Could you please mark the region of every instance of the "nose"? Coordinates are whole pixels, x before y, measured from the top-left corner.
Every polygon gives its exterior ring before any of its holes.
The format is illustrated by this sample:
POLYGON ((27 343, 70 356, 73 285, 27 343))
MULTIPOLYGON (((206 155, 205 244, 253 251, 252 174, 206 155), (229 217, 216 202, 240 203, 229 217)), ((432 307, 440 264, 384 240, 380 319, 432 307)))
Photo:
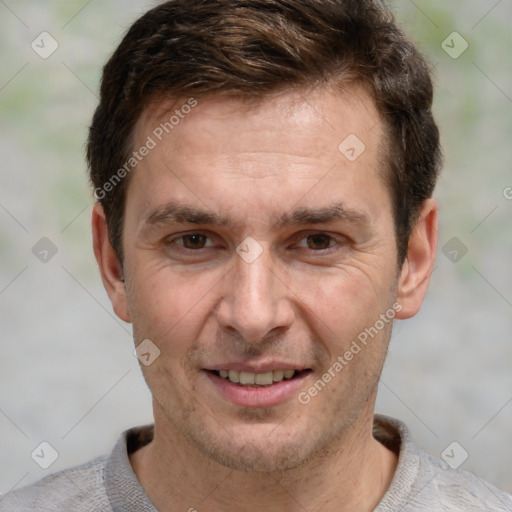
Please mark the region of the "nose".
POLYGON ((234 259, 234 268, 226 277, 223 296, 217 308, 217 319, 221 328, 232 336, 236 336, 248 343, 256 343, 285 332, 293 323, 295 314, 290 296, 293 295, 279 274, 278 268, 273 262, 267 249, 256 260, 249 263, 237 255, 234 259))

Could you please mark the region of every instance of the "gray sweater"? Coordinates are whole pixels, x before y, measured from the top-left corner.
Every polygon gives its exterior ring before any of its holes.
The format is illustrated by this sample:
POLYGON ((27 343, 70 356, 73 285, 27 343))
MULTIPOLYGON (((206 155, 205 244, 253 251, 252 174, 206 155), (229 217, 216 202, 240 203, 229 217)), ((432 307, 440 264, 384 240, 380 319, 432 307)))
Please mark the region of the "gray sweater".
MULTIPOLYGON (((88 463, 53 474, 36 483, 0 496, 0 511, 4 512, 152 512, 156 510, 144 492, 131 468, 128 455, 151 439, 151 426, 127 430, 121 437, 110 454, 98 458, 88 463)), ((458 511, 462 512, 512 511, 512 496, 501 491, 479 478, 465 471, 452 469, 448 464, 425 453, 412 440, 408 429, 403 423, 388 417, 376 415, 374 434, 382 443, 399 453, 398 465, 391 485, 374 512, 417 512, 458 511)))

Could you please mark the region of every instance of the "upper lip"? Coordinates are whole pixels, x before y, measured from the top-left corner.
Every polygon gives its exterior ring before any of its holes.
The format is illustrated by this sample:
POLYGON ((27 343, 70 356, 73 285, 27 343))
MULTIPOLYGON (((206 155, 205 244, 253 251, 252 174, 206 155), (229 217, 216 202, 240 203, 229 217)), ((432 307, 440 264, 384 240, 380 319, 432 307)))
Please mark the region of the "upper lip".
POLYGON ((265 373, 278 370, 300 370, 309 369, 305 364, 273 361, 271 362, 253 363, 235 362, 229 362, 212 365, 203 369, 210 371, 228 370, 243 371, 253 373, 265 373))

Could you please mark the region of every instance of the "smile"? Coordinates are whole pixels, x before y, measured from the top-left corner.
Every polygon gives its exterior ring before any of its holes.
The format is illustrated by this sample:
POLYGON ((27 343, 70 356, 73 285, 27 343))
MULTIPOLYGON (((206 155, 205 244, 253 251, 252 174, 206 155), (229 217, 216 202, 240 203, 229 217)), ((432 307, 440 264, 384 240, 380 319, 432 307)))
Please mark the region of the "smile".
POLYGON ((229 370, 212 371, 217 375, 234 383, 244 386, 270 386, 277 382, 280 382, 285 379, 293 379, 301 370, 286 369, 288 370, 278 370, 268 371, 264 373, 254 373, 245 371, 229 370))
POLYGON ((205 370, 204 374, 217 393, 225 400, 237 406, 248 407, 273 407, 291 399, 299 393, 304 384, 304 380, 310 376, 313 370, 307 369, 298 370, 290 369, 285 369, 268 370, 264 372, 250 372, 245 370, 224 369, 220 370, 205 370))

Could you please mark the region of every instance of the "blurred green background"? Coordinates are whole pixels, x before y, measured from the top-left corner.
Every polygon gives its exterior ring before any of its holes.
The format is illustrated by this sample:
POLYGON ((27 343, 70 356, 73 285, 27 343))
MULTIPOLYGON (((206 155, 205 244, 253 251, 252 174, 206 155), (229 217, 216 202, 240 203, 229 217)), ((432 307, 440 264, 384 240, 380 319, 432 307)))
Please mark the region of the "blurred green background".
MULTIPOLYGON (((1 439, 0 492, 29 483, 54 470, 79 463, 109 450, 122 429, 151 421, 150 397, 132 353, 130 327, 115 318, 101 284, 91 249, 90 212, 93 201, 84 161, 84 141, 97 98, 101 68, 130 23, 156 2, 121 0, 65 1, 5 0, 0 1, 0 105, 1 109, 0 240, 0 423, 1 439), (42 440, 52 443, 60 456, 46 472, 35 464, 29 455, 42 440), (42 32, 48 32, 59 46, 48 58, 42 58, 30 47, 42 32), (31 249, 43 237, 48 237, 58 251, 47 263, 40 262, 31 249)), ((390 3, 401 25, 428 57, 436 76, 435 114, 441 129, 446 163, 435 195, 441 206, 439 258, 425 306, 415 319, 397 323, 380 387, 377 411, 406 420, 419 444, 437 457, 455 439, 470 454, 462 468, 476 473, 511 493, 510 462, 512 458, 512 203, 505 192, 512 184, 512 117, 511 0, 485 0, 460 2, 399 0, 390 3), (468 251, 458 262, 452 262, 443 248, 454 236, 468 251), (459 57, 452 58, 465 42, 469 47, 459 57)))

